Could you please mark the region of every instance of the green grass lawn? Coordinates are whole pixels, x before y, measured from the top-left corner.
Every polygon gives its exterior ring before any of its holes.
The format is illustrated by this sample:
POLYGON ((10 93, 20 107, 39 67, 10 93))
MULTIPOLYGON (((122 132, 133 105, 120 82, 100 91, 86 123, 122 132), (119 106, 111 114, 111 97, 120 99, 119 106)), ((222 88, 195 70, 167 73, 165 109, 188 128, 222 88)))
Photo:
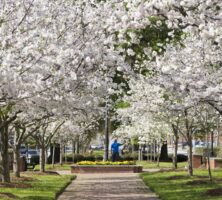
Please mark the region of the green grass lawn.
MULTIPOLYGON (((159 167, 158 167, 156 162, 144 161, 137 161, 136 164, 138 165, 142 165, 144 169, 155 168, 172 168, 173 164, 172 166, 172 162, 161 162, 159 163, 159 167)), ((187 162, 179 162, 178 164, 178 168, 185 168, 185 167, 187 164, 187 162)))
POLYGON ((146 173, 140 174, 146 184, 158 195, 159 195, 162 200, 191 200, 189 199, 196 200, 204 199, 211 200, 222 200, 222 175, 221 171, 213 171, 213 175, 214 179, 213 182, 208 181, 208 175, 207 170, 195 170, 194 172, 195 176, 191 178, 187 176, 187 172, 185 171, 168 172, 146 173), (216 193, 221 195, 212 196, 212 194, 216 195, 216 193))
POLYGON ((12 181, 13 184, 17 184, 16 188, 12 188, 11 183, 9 186, 5 187, 0 186, 0 199, 5 200, 10 200, 14 199, 21 200, 55 200, 57 196, 75 177, 76 176, 68 175, 50 175, 44 174, 44 175, 33 173, 24 173, 20 179, 12 181), (12 198, 7 198, 10 197, 12 198))
POLYGON ((103 156, 104 154, 104 150, 93 150, 92 155, 97 156, 103 156))
MULTIPOLYGON (((53 170, 54 171, 59 170, 57 171, 62 170, 71 170, 70 166, 73 164, 62 164, 64 165, 56 164, 54 165, 54 169, 51 164, 46 164, 45 167, 46 170, 53 170)), ((35 170, 39 170, 40 168, 39 164, 38 166, 37 164, 34 169, 35 170)))

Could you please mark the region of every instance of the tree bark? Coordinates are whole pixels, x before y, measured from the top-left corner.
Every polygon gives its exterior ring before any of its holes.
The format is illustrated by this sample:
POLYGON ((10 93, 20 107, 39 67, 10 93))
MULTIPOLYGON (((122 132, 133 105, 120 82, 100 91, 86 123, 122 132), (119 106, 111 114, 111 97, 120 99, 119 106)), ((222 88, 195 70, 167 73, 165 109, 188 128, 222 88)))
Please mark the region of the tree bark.
POLYGON ((48 152, 46 151, 48 151, 46 147, 45 152, 45 164, 48 164, 48 152))
POLYGON ((174 147, 173 162, 173 168, 176 169, 177 169, 178 165, 177 167, 177 159, 178 145, 178 139, 179 139, 178 135, 178 131, 177 127, 173 124, 172 125, 173 131, 175 140, 174 141, 174 147))
POLYGON ((72 160, 74 164, 75 158, 75 141, 73 139, 72 146, 72 160))
POLYGON ((60 165, 63 165, 63 146, 61 142, 60 143, 60 165))
POLYGON ((193 149, 192 144, 192 137, 188 137, 188 144, 189 148, 188 157, 188 172, 189 176, 193 176, 193 170, 192 155, 193 155, 192 150, 193 149))
POLYGON ((10 177, 9 162, 8 141, 8 126, 4 126, 0 131, 1 152, 2 162, 2 182, 10 182, 10 177))
POLYGON ((209 180, 212 181, 212 176, 210 162, 210 157, 209 146, 207 143, 207 156, 208 168, 208 172, 209 180))
POLYGON ((55 159, 55 143, 53 143, 52 156, 52 166, 54 169, 55 159))
POLYGON ((81 153, 80 152, 80 147, 79 136, 77 136, 77 140, 76 149, 77 154, 81 153))
POLYGON ((167 145, 167 141, 164 141, 162 147, 161 146, 160 160, 163 161, 168 161, 169 160, 168 155, 167 145))
POLYGON ((210 156, 213 157, 214 155, 214 133, 215 132, 211 131, 211 151, 210 156))
POLYGON ((13 170, 15 177, 20 177, 20 146, 22 145, 16 145, 16 146, 13 152, 13 170))
POLYGON ((43 145, 41 146, 40 147, 40 172, 45 172, 45 146, 43 145))

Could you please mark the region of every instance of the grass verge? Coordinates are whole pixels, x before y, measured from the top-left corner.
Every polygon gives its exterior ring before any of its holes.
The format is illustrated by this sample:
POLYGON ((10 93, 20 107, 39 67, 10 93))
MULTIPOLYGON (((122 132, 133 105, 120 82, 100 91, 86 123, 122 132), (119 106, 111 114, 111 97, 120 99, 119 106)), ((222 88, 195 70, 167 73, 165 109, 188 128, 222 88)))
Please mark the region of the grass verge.
MULTIPOLYGON (((137 161, 136 164, 139 165, 143 166, 144 169, 155 168, 159 169, 164 168, 172 168, 173 166, 172 162, 161 162, 159 163, 159 167, 158 167, 156 162, 144 161, 137 161)), ((187 162, 179 162, 178 164, 178 168, 185 168, 185 167, 187 164, 187 162)))
MULTIPOLYGON (((71 168, 70 168, 72 164, 65 164, 61 165, 59 164, 55 164, 53 168, 52 164, 46 164, 45 167, 46 170, 59 170, 57 171, 62 170, 71 170, 71 168)), ((35 170, 40 170, 40 165, 36 165, 34 169, 35 170)))
POLYGON ((24 173, 21 178, 14 180, 13 179, 11 184, 5 185, 1 185, 0 183, 0 199, 5 200, 14 200, 12 199, 21 200, 55 200, 59 194, 61 194, 67 186, 75 177, 76 176, 71 175, 59 175, 53 174, 54 175, 49 174, 33 173, 28 172, 30 173, 24 173))
POLYGON ((144 181, 150 188, 152 190, 163 200, 191 200, 189 199, 196 200, 204 199, 211 200, 222 200, 222 172, 215 170, 213 173, 214 180, 211 183, 208 179, 208 174, 207 170, 195 170, 194 173, 195 175, 192 177, 188 177, 186 171, 161 172, 153 173, 142 173, 141 176, 144 181))

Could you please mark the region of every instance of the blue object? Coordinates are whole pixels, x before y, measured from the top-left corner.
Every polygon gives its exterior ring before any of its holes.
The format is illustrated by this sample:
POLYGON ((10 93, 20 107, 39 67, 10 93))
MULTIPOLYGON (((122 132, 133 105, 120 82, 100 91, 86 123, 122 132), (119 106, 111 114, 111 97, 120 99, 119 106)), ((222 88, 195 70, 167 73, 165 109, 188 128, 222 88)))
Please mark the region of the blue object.
POLYGON ((118 153, 119 151, 119 146, 121 146, 121 144, 116 142, 114 142, 111 146, 112 152, 114 153, 118 153))

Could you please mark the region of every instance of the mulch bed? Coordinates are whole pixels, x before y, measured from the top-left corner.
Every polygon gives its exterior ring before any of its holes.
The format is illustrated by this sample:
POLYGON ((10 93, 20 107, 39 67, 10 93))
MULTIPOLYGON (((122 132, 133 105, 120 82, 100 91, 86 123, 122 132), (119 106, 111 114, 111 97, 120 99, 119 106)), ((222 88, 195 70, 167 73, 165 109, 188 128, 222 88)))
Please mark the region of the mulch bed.
POLYGON ((14 181, 17 182, 21 182, 28 181, 26 182, 37 180, 35 178, 22 176, 23 177, 16 178, 18 177, 11 177, 11 181, 14 182, 14 181))
POLYGON ((30 188, 33 187, 29 184, 25 183, 21 183, 17 182, 19 183, 0 183, 0 188, 30 188))
POLYGON ((176 176, 171 176, 166 179, 169 180, 174 180, 183 179, 187 179, 189 177, 187 176, 178 176, 174 175, 176 176))
POLYGON ((211 183, 209 180, 192 180, 194 181, 189 181, 185 184, 190 185, 203 185, 211 183))
POLYGON ((4 198, 17 199, 18 197, 10 193, 0 193, 0 198, 4 198))
POLYGON ((222 196, 222 188, 215 188, 217 189, 213 189, 207 190, 205 194, 211 196, 222 196))
POLYGON ((26 174, 29 175, 29 174, 32 175, 56 175, 60 176, 61 175, 57 172, 53 171, 47 171, 43 172, 37 171, 27 171, 26 174))

